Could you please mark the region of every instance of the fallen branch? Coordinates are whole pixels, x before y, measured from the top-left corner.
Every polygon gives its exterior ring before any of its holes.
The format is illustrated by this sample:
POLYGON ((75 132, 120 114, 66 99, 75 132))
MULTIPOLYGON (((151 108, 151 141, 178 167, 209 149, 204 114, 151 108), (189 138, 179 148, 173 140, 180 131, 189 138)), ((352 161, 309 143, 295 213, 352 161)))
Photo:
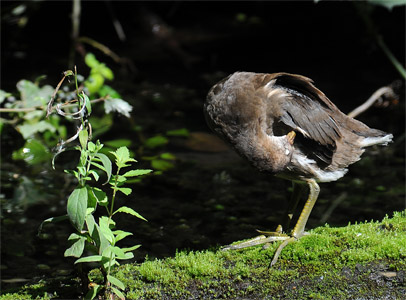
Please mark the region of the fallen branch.
POLYGON ((374 103, 383 97, 389 97, 394 98, 396 95, 392 88, 388 86, 386 86, 381 88, 374 92, 370 98, 364 103, 356 108, 348 114, 348 116, 354 118, 371 107, 374 103))

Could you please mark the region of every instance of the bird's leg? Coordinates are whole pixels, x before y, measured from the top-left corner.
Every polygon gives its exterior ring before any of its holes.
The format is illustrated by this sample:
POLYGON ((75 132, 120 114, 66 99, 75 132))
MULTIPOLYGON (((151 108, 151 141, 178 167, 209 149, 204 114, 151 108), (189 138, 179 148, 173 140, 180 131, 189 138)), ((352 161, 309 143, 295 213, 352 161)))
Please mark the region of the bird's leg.
MULTIPOLYGON (((288 207, 281 224, 279 224, 274 232, 256 230, 260 233, 270 236, 278 236, 283 235, 283 232, 289 228, 290 222, 292 218, 303 191, 303 185, 296 183, 292 181, 293 192, 290 200, 288 203, 288 207)), ((289 143, 293 145, 296 134, 295 131, 290 131, 286 136, 289 143)))
MULTIPOLYGON (((314 179, 308 179, 307 182, 309 186, 310 190, 309 196, 307 200, 296 224, 294 228, 289 236, 281 233, 276 232, 269 236, 262 235, 246 241, 237 244, 225 246, 222 250, 230 250, 241 249, 253 246, 265 244, 276 241, 284 241, 278 247, 270 264, 271 267, 276 263, 279 256, 284 247, 290 243, 296 241, 304 235, 304 229, 306 225, 308 219, 313 207, 317 200, 320 189, 317 183, 314 179)), ((299 188, 299 191, 303 189, 304 188, 299 188)))
MULTIPOLYGON (((285 215, 282 223, 278 225, 275 231, 267 231, 255 230, 262 235, 254 238, 237 244, 225 246, 222 250, 240 249, 257 245, 265 244, 263 248, 267 248, 271 242, 281 240, 283 241, 291 237, 286 234, 282 231, 287 229, 293 216, 293 214, 296 208, 303 190, 303 185, 298 183, 292 182, 293 188, 292 196, 290 201, 285 215)), ((294 138, 294 133, 292 130, 293 136, 294 138)))
POLYGON ((310 190, 309 196, 306 202, 297 222, 291 234, 290 238, 284 240, 284 242, 278 247, 270 264, 270 267, 276 263, 279 256, 284 247, 290 243, 296 241, 304 235, 304 229, 305 227, 311 212, 317 200, 319 193, 320 189, 317 183, 314 179, 308 179, 307 182, 309 186, 310 190))
POLYGON ((285 231, 289 229, 290 223, 293 217, 295 211, 302 195, 305 190, 305 185, 301 183, 297 183, 293 181, 292 182, 292 189, 293 187, 291 198, 289 202, 287 210, 284 216, 284 218, 282 222, 282 227, 285 231))
POLYGON ((275 232, 262 231, 258 230, 257 231, 262 234, 264 234, 270 236, 280 236, 283 232, 287 232, 288 228, 289 230, 290 223, 292 219, 300 199, 304 191, 306 186, 303 184, 292 181, 292 186, 293 190, 292 192, 290 201, 288 202, 288 206, 283 218, 282 223, 278 225, 275 231, 275 232))

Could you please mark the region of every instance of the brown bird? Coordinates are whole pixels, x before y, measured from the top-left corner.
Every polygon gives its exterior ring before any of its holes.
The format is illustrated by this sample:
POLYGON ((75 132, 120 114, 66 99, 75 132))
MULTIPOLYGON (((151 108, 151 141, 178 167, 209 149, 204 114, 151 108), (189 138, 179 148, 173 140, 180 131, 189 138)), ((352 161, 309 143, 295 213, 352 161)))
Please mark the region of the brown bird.
POLYGON ((204 107, 205 117, 212 130, 228 143, 243 157, 259 170, 293 181, 294 187, 294 200, 289 205, 288 213, 283 225, 287 227, 299 199, 301 188, 297 183, 307 183, 310 189, 309 196, 295 226, 289 235, 281 232, 287 229, 279 225, 275 232, 260 232, 266 234, 245 242, 229 246, 224 249, 238 249, 279 240, 284 241, 278 248, 270 265, 275 264, 283 248, 288 244, 303 236, 305 227, 320 190, 317 182, 329 182, 337 180, 345 175, 349 165, 359 160, 366 147, 378 144, 386 145, 391 141, 393 136, 377 129, 373 129, 341 112, 321 91, 314 86, 312 80, 304 76, 286 73, 260 74, 248 72, 236 72, 214 85, 209 92, 204 107))

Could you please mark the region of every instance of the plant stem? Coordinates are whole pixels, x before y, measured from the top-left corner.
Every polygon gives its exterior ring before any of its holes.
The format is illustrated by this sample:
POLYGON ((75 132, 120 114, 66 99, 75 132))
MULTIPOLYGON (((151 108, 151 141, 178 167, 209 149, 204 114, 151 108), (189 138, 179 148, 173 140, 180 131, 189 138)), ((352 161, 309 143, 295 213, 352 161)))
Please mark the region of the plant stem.
POLYGON ((118 167, 117 172, 115 178, 113 190, 113 194, 112 198, 111 207, 109 213, 109 221, 110 221, 113 214, 114 204, 116 194, 117 190, 116 188, 117 188, 118 183, 117 181, 120 169, 120 167, 118 167))
MULTIPOLYGON (((20 112, 29 112, 37 110, 44 110, 46 106, 42 105, 40 106, 31 107, 25 108, 0 108, 0 113, 20 112)), ((106 101, 107 99, 106 97, 102 97, 102 98, 95 99, 90 101, 91 104, 98 103, 96 102, 106 101)), ((61 105, 65 108, 69 108, 77 106, 76 102, 75 104, 71 104, 61 105)), ((52 110, 55 110, 55 108, 52 108, 52 110)))
POLYGON ((406 70, 396 58, 387 46, 384 41, 382 37, 383 36, 378 35, 376 38, 378 44, 381 48, 382 50, 394 66, 402 76, 405 80, 406 78, 406 70))
POLYGON ((368 31, 375 39, 377 43, 384 53, 404 79, 406 79, 406 70, 402 65, 396 58, 387 46, 384 41, 381 35, 379 35, 377 30, 370 16, 370 12, 368 9, 368 4, 361 2, 357 3, 353 2, 355 6, 362 18, 368 31))
POLYGON ((72 43, 69 56, 69 65, 71 66, 74 64, 75 50, 77 42, 79 36, 80 26, 81 6, 81 0, 73 0, 72 13, 72 34, 71 39, 72 37, 72 43))

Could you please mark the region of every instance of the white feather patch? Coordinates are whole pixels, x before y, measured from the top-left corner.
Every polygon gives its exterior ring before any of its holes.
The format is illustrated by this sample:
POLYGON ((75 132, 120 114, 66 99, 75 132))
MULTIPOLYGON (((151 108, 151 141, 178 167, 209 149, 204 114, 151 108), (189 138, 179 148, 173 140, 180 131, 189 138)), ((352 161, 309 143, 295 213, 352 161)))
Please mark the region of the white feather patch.
POLYGON ((393 136, 392 134, 388 134, 388 135, 381 137, 369 137, 365 138, 360 142, 360 146, 362 147, 366 147, 379 144, 380 145, 386 145, 390 142, 392 141, 393 136))

